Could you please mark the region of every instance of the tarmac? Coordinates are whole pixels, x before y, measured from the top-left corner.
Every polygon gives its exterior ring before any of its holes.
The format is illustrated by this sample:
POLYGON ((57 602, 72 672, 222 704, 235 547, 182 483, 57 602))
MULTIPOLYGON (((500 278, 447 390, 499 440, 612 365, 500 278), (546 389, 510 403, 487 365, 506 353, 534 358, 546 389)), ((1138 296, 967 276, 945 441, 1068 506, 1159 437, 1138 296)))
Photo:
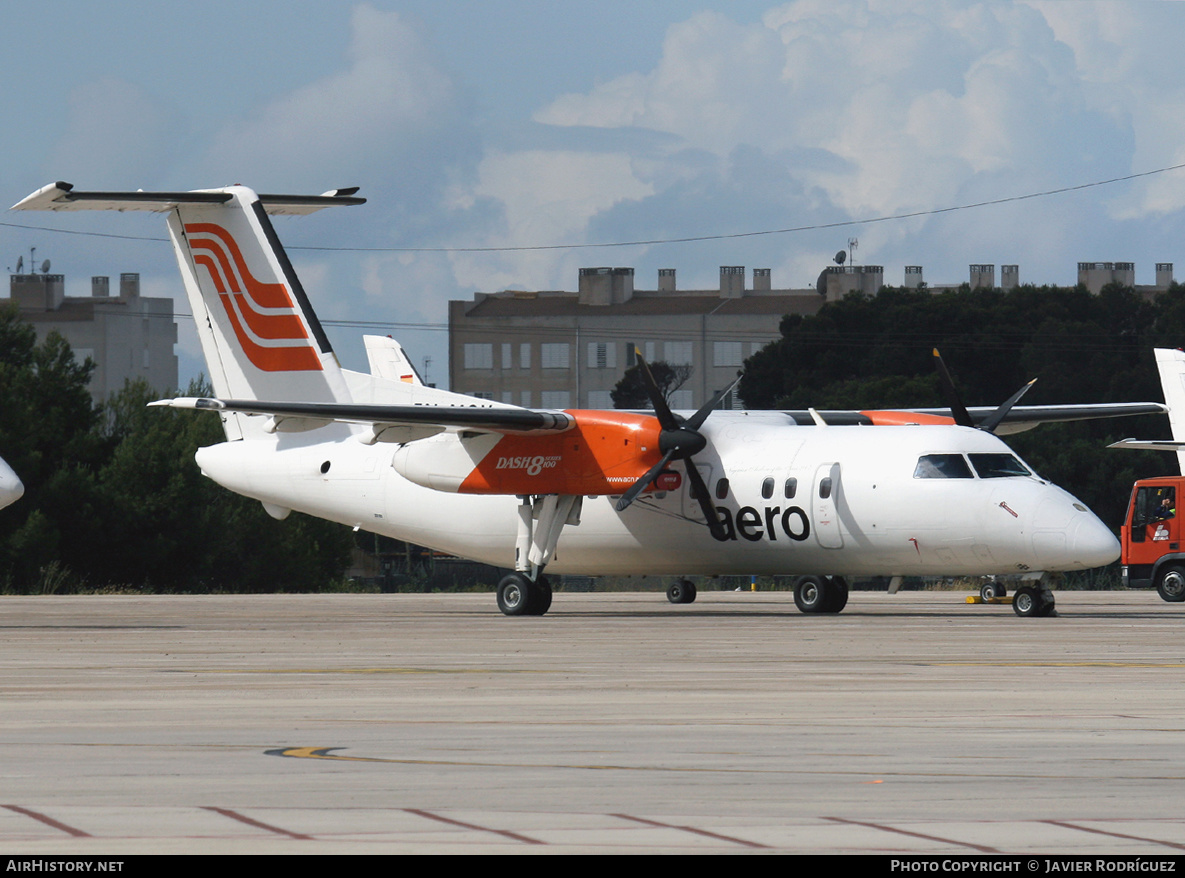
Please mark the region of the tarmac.
POLYGON ((507 618, 497 611, 493 595, 43 596, 0 599, 0 854, 118 856, 147 853, 840 853, 950 856, 1067 854, 1178 857, 1185 849, 1185 604, 1165 604, 1153 592, 1060 592, 1057 619, 1017 618, 1008 605, 970 605, 962 592, 854 593, 838 616, 802 616, 789 593, 702 592, 693 605, 669 605, 662 594, 558 594, 546 617, 507 618))

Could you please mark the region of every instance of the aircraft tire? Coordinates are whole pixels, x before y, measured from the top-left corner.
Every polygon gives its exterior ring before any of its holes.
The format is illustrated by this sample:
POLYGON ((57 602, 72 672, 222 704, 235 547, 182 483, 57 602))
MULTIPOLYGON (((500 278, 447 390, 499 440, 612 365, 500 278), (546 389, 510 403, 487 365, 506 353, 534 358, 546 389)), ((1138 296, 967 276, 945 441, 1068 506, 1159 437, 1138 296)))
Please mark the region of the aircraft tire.
POLYGON ((980 593, 980 597, 984 602, 988 602, 996 598, 1002 598, 1006 596, 1007 592, 1005 587, 1002 583, 996 582, 987 582, 981 586, 980 593))
POLYGON ((681 579, 670 585, 667 590, 667 597, 670 602, 674 604, 682 604, 693 603, 697 596, 697 592, 695 584, 685 579, 681 579))
POLYGON ((1052 592, 1047 590, 1042 590, 1038 592, 1038 599, 1041 604, 1036 615, 1040 617, 1048 617, 1057 616, 1055 605, 1055 598, 1052 592))
POLYGON ((794 597, 796 605, 801 612, 810 614, 826 612, 827 597, 830 590, 823 577, 815 576, 801 576, 795 581, 794 590, 794 597))
POLYGON ((549 581, 545 576, 539 576, 535 582, 529 584, 528 615, 542 616, 548 611, 552 603, 553 591, 549 581))
POLYGON ((846 580, 841 577, 827 577, 824 581, 826 588, 826 594, 823 612, 837 614, 845 608, 848 600, 849 590, 846 580))
POLYGON ((1165 602, 1178 602, 1185 601, 1185 569, 1177 565, 1169 565, 1159 575, 1156 586, 1158 594, 1165 602))
MULTIPOLYGON (((1036 617, 1047 614, 1042 612, 1047 603, 1042 599, 1038 590, 1030 586, 1022 586, 1014 591, 1012 606, 1016 615, 1023 617, 1036 617)), ((1052 611, 1052 602, 1049 607, 1052 611)))
POLYGON ((532 594, 535 590, 527 578, 521 574, 513 573, 504 577, 499 583, 497 590, 497 601, 500 611, 504 614, 510 616, 519 616, 531 614, 532 594))

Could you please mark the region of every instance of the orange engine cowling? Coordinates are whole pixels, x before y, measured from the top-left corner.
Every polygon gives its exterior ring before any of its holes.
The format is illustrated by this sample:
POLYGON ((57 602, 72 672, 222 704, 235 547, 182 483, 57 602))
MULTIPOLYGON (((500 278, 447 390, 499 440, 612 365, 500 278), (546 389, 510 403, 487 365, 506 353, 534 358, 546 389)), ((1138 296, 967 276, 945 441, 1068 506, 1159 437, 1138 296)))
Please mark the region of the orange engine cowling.
POLYGON ((660 422, 653 416, 590 410, 567 411, 575 426, 561 433, 513 434, 482 433, 465 436, 443 435, 407 444, 396 453, 392 466, 410 481, 439 490, 475 494, 535 495, 548 494, 575 495, 621 495, 662 456, 659 447, 660 422))

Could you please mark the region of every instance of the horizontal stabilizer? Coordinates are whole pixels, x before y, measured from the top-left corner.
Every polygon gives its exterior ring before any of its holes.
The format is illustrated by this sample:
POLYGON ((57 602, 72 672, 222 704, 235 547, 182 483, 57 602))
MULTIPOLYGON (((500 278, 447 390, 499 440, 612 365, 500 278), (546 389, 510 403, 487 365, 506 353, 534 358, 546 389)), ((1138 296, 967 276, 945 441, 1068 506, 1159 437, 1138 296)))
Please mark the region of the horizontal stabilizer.
POLYGON ((1170 440, 1152 441, 1129 438, 1110 444, 1108 448, 1119 448, 1133 450, 1151 450, 1175 452, 1185 449, 1185 441, 1174 441, 1170 440))
MULTIPOLYGON (((184 204, 197 205, 219 205, 228 203, 234 197, 227 190, 202 190, 187 192, 147 192, 143 191, 121 192, 109 191, 75 192, 71 183, 57 182, 43 187, 16 204, 10 209, 62 211, 101 210, 166 212, 184 204)), ((305 215, 327 207, 365 204, 366 199, 355 196, 358 187, 330 191, 318 196, 258 194, 258 198, 266 212, 273 215, 305 215)))

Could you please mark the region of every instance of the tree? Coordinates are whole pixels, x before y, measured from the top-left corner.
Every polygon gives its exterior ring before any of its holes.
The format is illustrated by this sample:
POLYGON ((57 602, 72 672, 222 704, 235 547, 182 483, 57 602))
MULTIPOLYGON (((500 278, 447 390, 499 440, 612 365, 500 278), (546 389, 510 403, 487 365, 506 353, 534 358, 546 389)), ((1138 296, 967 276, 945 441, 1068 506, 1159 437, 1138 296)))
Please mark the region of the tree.
POLYGON ((68 343, 55 331, 38 345, 34 328, 20 320, 16 303, 0 305, 0 449, 0 453, 26 485, 23 499, 0 512, 0 585, 27 587, 39 579, 40 571, 59 558, 75 508, 86 504, 92 490, 91 473, 103 456, 103 443, 95 431, 102 411, 94 406, 86 386, 95 365, 89 360, 77 364, 68 343))
MULTIPOLYGON (((611 396, 615 409, 647 409, 653 407, 642 376, 641 365, 639 364, 628 369, 612 391, 611 396)), ((663 397, 669 404, 671 397, 692 375, 694 369, 690 364, 674 365, 662 361, 647 364, 655 383, 663 397)))
MULTIPOLYGON (((142 383, 130 383, 101 407, 93 405, 87 386, 94 363, 77 363, 67 342, 54 332, 38 345, 34 329, 21 321, 15 306, 0 306, 0 451, 26 485, 25 497, 0 512, 0 590, 25 592, 60 588, 65 583, 132 585, 154 591, 312 591, 341 578, 353 545, 349 528, 297 514, 279 523, 266 514, 258 502, 233 494, 201 475, 193 457, 198 447, 224 441, 218 416, 146 406, 160 395, 142 383)), ((191 384, 189 396, 210 396, 209 385, 191 384)))

